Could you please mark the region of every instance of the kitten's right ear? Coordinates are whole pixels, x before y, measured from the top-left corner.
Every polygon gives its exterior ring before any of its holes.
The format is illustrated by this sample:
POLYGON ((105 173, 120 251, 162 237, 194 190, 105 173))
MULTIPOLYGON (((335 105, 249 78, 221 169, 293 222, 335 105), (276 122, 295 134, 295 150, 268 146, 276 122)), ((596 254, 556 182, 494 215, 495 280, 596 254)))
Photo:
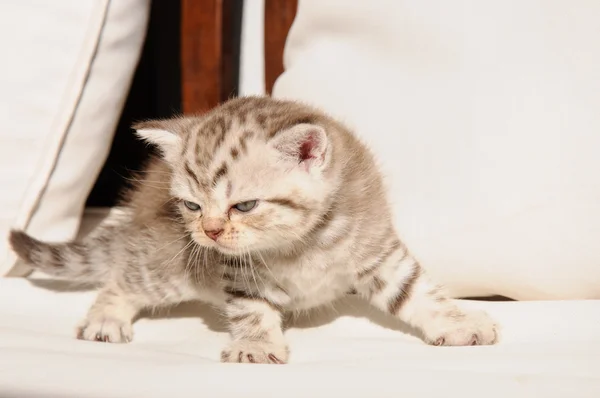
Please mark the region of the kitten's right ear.
POLYGON ((166 160, 171 160, 180 153, 183 142, 181 135, 177 131, 177 127, 172 120, 150 120, 137 123, 132 126, 136 131, 136 134, 143 140, 149 143, 156 145, 162 152, 166 160))

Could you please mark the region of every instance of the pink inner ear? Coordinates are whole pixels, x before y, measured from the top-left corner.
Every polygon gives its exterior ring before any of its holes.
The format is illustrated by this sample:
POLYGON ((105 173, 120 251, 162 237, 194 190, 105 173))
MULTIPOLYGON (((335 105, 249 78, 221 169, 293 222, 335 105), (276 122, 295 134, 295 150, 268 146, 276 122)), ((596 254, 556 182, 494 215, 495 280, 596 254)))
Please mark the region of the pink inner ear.
POLYGON ((306 138, 301 144, 299 149, 299 153, 300 161, 303 162, 307 160, 316 158, 314 151, 315 147, 317 147, 318 143, 318 139, 315 134, 309 134, 306 138))
POLYGON ((306 160, 314 158, 313 151, 313 150, 317 144, 314 135, 310 134, 306 139, 300 146, 300 161, 303 162, 306 160))

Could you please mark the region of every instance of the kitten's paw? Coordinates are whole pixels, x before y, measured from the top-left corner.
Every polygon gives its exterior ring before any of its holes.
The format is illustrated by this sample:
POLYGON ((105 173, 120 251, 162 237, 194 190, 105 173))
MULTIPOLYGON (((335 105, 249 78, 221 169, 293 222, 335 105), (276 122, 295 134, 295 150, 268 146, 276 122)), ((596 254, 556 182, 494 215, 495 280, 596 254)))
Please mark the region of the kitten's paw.
POLYGON ((440 346, 494 345, 499 339, 499 327, 493 319, 484 311, 453 311, 444 316, 440 316, 435 322, 435 328, 431 329, 428 334, 427 341, 430 344, 440 346))
POLYGON ((120 320, 116 318, 108 317, 102 317, 100 318, 86 319, 77 327, 77 338, 84 340, 117 343, 127 343, 131 341, 133 337, 133 333, 132 326, 130 322, 120 320))
POLYGON ((250 363, 273 364, 283 364, 287 363, 289 355, 289 348, 284 344, 277 344, 265 341, 251 340, 244 339, 231 342, 227 348, 222 351, 221 356, 221 362, 238 363, 250 363))

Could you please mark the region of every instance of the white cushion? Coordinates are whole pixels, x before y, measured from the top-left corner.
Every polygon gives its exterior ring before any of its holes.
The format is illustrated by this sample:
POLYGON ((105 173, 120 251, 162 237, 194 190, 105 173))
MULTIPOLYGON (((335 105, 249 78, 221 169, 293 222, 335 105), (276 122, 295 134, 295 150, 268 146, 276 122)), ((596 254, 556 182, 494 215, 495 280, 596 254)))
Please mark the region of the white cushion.
POLYGON ((52 0, 12 0, 0 2, 0 48, 4 49, 0 70, 0 212, 0 274, 26 274, 28 269, 15 265, 15 257, 5 241, 9 227, 23 228, 38 238, 59 241, 72 238, 77 231, 85 201, 107 156, 115 128, 135 70, 145 35, 149 6, 149 0, 52 0))
POLYGON ((160 313, 155 319, 140 319, 134 326, 134 338, 131 344, 110 344, 76 340, 74 329, 94 300, 95 292, 71 290, 68 285, 48 280, 4 278, 0 285, 0 397, 69 397, 90 398, 113 397, 265 397, 274 396, 297 397, 443 397, 450 391, 461 397, 529 398, 534 397, 597 397, 600 390, 600 323, 596 321, 600 308, 600 301, 510 302, 471 302, 471 306, 488 310, 503 326, 503 342, 494 346, 462 347, 434 347, 426 345, 416 337, 403 333, 401 326, 356 301, 337 306, 335 311, 322 311, 298 319, 296 326, 285 332, 292 352, 289 364, 284 366, 235 364, 219 364, 219 353, 230 338, 215 311, 204 305, 187 305, 160 313))
POLYGON ((333 0, 320 2, 300 0, 296 19, 289 34, 285 52, 286 71, 278 80, 273 93, 277 97, 297 98, 323 107, 353 127, 376 152, 390 186, 397 227, 405 242, 436 279, 446 284, 455 296, 505 295, 517 299, 555 299, 600 298, 600 111, 600 2, 581 0, 567 2, 454 0, 361 1, 333 0))

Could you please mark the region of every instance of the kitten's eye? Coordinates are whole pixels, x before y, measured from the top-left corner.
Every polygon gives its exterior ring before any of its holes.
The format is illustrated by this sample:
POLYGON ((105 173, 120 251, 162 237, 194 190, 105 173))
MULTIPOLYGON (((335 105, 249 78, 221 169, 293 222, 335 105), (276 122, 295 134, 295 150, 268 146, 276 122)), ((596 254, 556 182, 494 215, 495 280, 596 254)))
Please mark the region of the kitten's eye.
POLYGON ((252 200, 250 201, 242 202, 235 205, 233 207, 239 211, 243 212, 247 212, 251 210, 256 207, 257 201, 258 200, 252 200))
POLYGON ((201 207, 197 204, 193 202, 187 201, 183 201, 184 204, 189 210, 194 211, 199 211, 201 207))

